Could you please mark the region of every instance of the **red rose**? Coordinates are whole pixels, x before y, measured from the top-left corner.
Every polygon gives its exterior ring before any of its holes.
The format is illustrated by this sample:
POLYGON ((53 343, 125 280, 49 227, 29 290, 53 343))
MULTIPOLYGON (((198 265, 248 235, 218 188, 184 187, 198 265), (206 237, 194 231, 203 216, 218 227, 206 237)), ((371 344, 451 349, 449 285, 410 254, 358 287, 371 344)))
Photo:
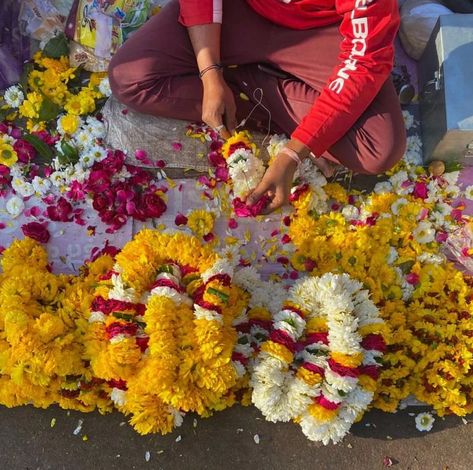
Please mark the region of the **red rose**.
POLYGON ((166 211, 167 207, 164 201, 157 194, 149 193, 144 195, 142 200, 144 212, 148 218, 158 218, 166 211))
POLYGON ((64 197, 60 197, 56 205, 52 205, 47 207, 47 213, 49 218, 54 221, 67 222, 72 220, 72 214, 73 210, 72 206, 64 197))
POLYGON ((16 152, 18 156, 19 161, 23 163, 28 163, 35 157, 36 153, 35 149, 31 144, 26 141, 22 140, 18 140, 14 143, 13 147, 16 152))
POLYGON ((25 236, 29 237, 41 243, 47 243, 50 238, 50 234, 47 228, 47 224, 36 222, 31 222, 22 226, 22 230, 25 236))
POLYGON ((101 193, 94 195, 93 204, 93 208, 100 213, 111 206, 111 202, 109 198, 105 194, 101 193))

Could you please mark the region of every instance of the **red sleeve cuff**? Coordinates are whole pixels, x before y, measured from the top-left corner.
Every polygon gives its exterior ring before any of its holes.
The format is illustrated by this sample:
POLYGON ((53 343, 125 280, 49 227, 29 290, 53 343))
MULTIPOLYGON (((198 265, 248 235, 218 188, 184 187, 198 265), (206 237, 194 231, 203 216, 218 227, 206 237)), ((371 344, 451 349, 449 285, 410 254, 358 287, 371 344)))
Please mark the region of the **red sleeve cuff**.
POLYGON ((321 140, 317 138, 302 127, 302 126, 298 126, 290 137, 298 140, 308 147, 309 147, 311 151, 316 157, 320 157, 328 148, 321 140))
POLYGON ((207 15, 197 14, 199 15, 191 15, 193 16, 186 15, 185 19, 184 19, 181 14, 179 17, 179 21, 182 25, 186 27, 190 27, 200 25, 217 23, 214 20, 207 15))

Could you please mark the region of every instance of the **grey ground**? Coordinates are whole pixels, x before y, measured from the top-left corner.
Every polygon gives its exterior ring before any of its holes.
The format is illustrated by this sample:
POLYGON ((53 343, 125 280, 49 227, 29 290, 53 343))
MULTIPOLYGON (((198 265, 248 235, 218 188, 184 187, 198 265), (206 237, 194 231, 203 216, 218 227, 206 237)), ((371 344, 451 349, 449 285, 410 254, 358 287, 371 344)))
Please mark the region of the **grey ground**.
POLYGON ((183 426, 168 436, 138 436, 119 413, 108 415, 71 413, 55 408, 44 410, 23 407, 14 409, 0 408, 0 470, 75 469, 240 469, 248 470, 258 469, 322 469, 384 469, 383 459, 388 456, 392 461, 394 470, 408 469, 417 470, 460 470, 473 468, 473 416, 468 419, 472 424, 465 424, 459 417, 450 417, 444 420, 437 418, 431 433, 421 433, 416 430, 413 413, 420 409, 411 408, 393 415, 379 412, 369 412, 361 423, 354 426, 351 434, 339 445, 325 447, 307 440, 297 425, 266 423, 256 409, 237 407, 218 413, 209 419, 198 419, 194 422, 194 416, 186 416, 183 426), (79 435, 73 434, 80 418, 84 421, 79 435), (258 445, 253 438, 256 434, 261 438, 258 445), (55 427, 50 427, 53 417, 56 421, 55 427), (150 456, 149 462, 145 459, 147 451, 150 456))

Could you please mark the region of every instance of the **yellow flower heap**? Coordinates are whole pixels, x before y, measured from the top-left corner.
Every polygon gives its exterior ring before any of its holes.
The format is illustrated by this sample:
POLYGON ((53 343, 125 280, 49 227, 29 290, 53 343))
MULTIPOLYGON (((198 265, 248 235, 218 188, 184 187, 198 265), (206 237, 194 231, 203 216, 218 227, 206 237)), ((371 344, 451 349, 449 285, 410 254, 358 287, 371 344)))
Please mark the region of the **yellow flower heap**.
POLYGON ((27 130, 40 130, 45 128, 45 122, 56 118, 53 112, 59 113, 63 109, 67 113, 62 119, 65 130, 72 135, 77 129, 77 116, 83 116, 93 113, 96 108, 96 101, 104 97, 99 88, 100 82, 106 77, 106 73, 92 73, 87 85, 77 84, 77 69, 70 66, 67 56, 56 59, 45 57, 40 50, 34 55, 33 68, 29 72, 27 78, 27 90, 25 90, 25 99, 19 108, 19 115, 27 120, 27 130))
POLYGON ((102 412, 110 408, 110 402, 102 388, 101 382, 93 377, 83 356, 83 348, 76 324, 83 309, 87 309, 93 298, 93 286, 107 261, 101 258, 86 267, 81 276, 54 275, 49 271, 46 250, 36 242, 28 238, 14 242, 4 253, 2 259, 2 273, 0 277, 0 404, 10 407, 28 404, 43 408, 55 403, 64 408, 90 411, 98 407, 102 412))
POLYGON ((400 401, 411 394, 434 407, 439 415, 451 413, 462 415, 473 412, 473 316, 471 282, 440 254, 441 245, 433 238, 433 229, 423 230, 429 226, 421 221, 434 209, 434 204, 412 195, 399 196, 393 192, 373 193, 366 197, 354 194, 350 195, 339 185, 333 183, 324 187, 328 199, 334 203, 335 210, 319 213, 311 209, 312 190, 306 187, 294 200, 295 212, 289 228, 289 235, 297 248, 291 263, 298 269, 318 276, 327 272, 346 273, 362 282, 371 292, 371 297, 390 329, 387 339, 388 348, 382 360, 383 365, 373 406, 388 411, 396 411, 400 401))
POLYGON ((116 264, 108 279, 102 281, 96 292, 96 298, 90 315, 85 340, 93 371, 113 387, 111 396, 119 410, 131 417, 130 422, 141 435, 152 432, 168 433, 182 422, 182 413, 192 411, 206 417, 214 410, 222 409, 233 404, 240 381, 231 357, 238 336, 231 323, 246 306, 246 297, 241 290, 232 285, 230 277, 221 273, 222 263, 210 247, 201 244, 197 238, 180 233, 169 235, 145 229, 116 256, 116 264))

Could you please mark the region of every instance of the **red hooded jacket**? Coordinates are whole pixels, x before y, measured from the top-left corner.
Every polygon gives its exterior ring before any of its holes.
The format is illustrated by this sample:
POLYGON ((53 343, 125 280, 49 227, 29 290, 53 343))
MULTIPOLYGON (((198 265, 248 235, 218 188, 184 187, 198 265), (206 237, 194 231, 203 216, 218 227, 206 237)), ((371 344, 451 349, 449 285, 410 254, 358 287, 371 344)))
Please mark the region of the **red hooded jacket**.
MULTIPOLYGON (((312 149, 315 155, 320 156, 346 133, 354 124, 376 96, 389 75, 393 65, 394 49, 393 44, 399 25, 398 5, 396 0, 245 0, 255 11, 267 19, 281 26, 294 29, 310 29, 340 23, 340 31, 344 38, 340 45, 339 63, 308 115, 303 119, 292 135, 312 149)), ((183 25, 188 26, 212 23, 220 23, 222 19, 222 0, 180 0, 181 15, 180 19, 183 25)))

